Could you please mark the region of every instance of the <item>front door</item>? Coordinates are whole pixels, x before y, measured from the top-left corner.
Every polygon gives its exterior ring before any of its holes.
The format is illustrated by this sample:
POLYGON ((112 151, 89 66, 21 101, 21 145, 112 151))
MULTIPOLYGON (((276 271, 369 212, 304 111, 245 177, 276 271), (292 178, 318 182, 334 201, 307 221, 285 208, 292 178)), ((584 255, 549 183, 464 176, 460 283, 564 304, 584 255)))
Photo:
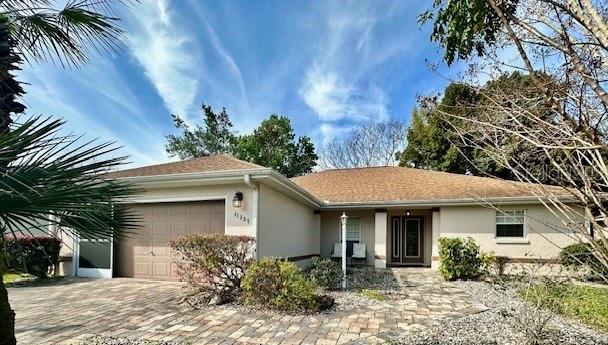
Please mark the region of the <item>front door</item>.
POLYGON ((393 216, 391 219, 391 263, 395 265, 404 265, 411 264, 415 265, 419 264, 423 264, 422 247, 422 217, 393 216))

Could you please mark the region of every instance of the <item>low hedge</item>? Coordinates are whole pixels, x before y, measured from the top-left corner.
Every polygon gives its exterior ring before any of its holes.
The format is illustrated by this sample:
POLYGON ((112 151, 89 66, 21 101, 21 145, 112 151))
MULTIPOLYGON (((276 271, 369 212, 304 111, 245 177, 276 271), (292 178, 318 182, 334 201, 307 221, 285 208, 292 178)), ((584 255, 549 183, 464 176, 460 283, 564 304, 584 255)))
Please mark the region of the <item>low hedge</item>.
POLYGON ((317 287, 313 280, 308 279, 294 263, 273 258, 263 258, 252 264, 246 272, 241 282, 242 290, 242 302, 247 305, 288 312, 310 312, 328 308, 333 305, 333 299, 328 296, 317 296, 315 292, 317 287))
POLYGON ((559 255, 560 261, 565 267, 575 268, 580 267, 586 267, 590 269, 592 277, 608 276, 608 268, 606 268, 594 254, 594 250, 590 244, 586 243, 576 243, 565 247, 561 250, 559 255))
POLYGON ((341 288, 342 276, 342 271, 340 266, 329 258, 324 258, 314 257, 312 260, 310 269, 309 273, 310 277, 318 286, 331 290, 335 290, 341 288))
POLYGON ((58 261, 61 242, 59 239, 49 236, 19 236, 5 238, 5 252, 8 269, 28 273, 40 278, 46 278, 49 273, 58 261))

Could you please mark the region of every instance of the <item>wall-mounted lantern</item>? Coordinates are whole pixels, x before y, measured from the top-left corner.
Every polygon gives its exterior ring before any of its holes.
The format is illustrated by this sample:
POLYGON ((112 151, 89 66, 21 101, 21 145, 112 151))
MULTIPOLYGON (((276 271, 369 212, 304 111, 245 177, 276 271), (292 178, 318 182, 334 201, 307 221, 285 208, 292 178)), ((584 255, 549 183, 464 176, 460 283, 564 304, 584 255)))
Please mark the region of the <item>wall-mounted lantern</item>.
POLYGON ((232 200, 232 203, 233 207, 237 208, 241 207, 241 205, 243 198, 243 193, 239 191, 237 191, 234 196, 232 200))
POLYGON ((411 214, 410 210, 406 210, 405 214, 407 215, 405 216, 410 216, 411 214))

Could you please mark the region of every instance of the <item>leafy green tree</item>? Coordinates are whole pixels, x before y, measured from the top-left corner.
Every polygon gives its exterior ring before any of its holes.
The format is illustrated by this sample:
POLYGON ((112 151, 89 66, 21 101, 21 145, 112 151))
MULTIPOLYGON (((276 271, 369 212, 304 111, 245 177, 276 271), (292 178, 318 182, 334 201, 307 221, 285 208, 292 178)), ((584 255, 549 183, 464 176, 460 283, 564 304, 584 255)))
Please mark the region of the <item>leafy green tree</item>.
MULTIPOLYGON (((477 127, 457 118, 457 116, 472 120, 485 118, 492 113, 496 97, 491 100, 486 95, 501 94, 504 102, 509 102, 539 114, 540 118, 550 120, 552 113, 551 106, 532 97, 539 92, 530 76, 517 72, 503 75, 478 89, 459 83, 450 84, 445 90, 441 102, 434 98, 422 99, 418 108, 414 110, 407 138, 408 142, 406 147, 400 155, 400 165, 462 174, 466 173, 483 176, 492 176, 512 180, 517 179, 511 170, 498 164, 487 155, 483 148, 483 136, 477 127), (467 143, 474 137, 479 139, 479 147, 474 148, 467 143), (453 126, 468 129, 455 132, 453 126), (446 112, 450 114, 450 118, 445 117, 446 112)), ((520 141, 505 141, 502 145, 502 150, 514 160, 526 165, 529 169, 538 173, 543 183, 550 183, 554 177, 542 173, 550 164, 546 156, 540 152, 538 148, 520 141)), ((538 77, 545 78, 547 83, 553 82, 547 75, 538 77)), ((551 89, 560 90, 556 85, 551 89)))
POLYGON ((167 141, 166 150, 171 156, 177 155, 180 159, 184 159, 219 154, 230 154, 233 150, 235 135, 232 131, 233 125, 224 107, 220 113, 213 112, 211 106, 203 104, 202 109, 205 127, 197 125, 193 129, 181 118, 177 115, 172 115, 173 120, 175 127, 182 131, 180 135, 170 135, 166 136, 167 141))
MULTIPOLYGON (((4 273, 4 240, 7 235, 15 236, 28 231, 23 229, 40 228, 40 224, 47 224, 51 222, 74 235, 83 238, 117 238, 138 227, 139 219, 137 215, 133 214, 121 200, 125 200, 137 191, 125 183, 101 179, 101 174, 119 166, 124 162, 125 157, 108 158, 117 148, 110 143, 96 144, 88 143, 80 144, 75 137, 63 136, 59 133, 64 122, 60 120, 33 118, 0 135, 0 274, 4 273)), ((14 313, 10 307, 6 290, 0 278, 0 345, 16 345, 14 333, 14 313)))
POLYGON ((289 118, 272 114, 269 118, 265 119, 260 125, 252 134, 240 136, 237 140, 234 153, 235 157, 257 164, 274 169, 288 177, 298 176, 311 171, 316 164, 317 156, 314 146, 309 137, 305 136, 297 138, 291 125, 289 118))
POLYGON ((407 144, 403 152, 399 154, 400 166, 412 166, 418 168, 464 174, 473 170, 467 157, 459 151, 468 151, 465 147, 457 145, 460 141, 458 137, 450 132, 448 123, 444 121, 439 112, 442 109, 451 109, 465 116, 470 108, 470 104, 474 104, 479 97, 474 90, 461 84, 451 84, 445 89, 443 98, 440 102, 435 98, 425 98, 420 100, 420 105, 413 112, 411 125, 407 133, 407 144))

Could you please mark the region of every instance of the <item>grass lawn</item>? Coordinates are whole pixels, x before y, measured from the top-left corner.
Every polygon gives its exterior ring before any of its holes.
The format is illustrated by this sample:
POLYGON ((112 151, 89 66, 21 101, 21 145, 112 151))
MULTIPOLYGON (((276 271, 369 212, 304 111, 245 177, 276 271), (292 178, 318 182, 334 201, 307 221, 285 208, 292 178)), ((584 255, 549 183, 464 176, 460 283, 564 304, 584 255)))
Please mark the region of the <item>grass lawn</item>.
POLYGON ((31 279, 32 277, 31 275, 23 273, 11 272, 5 272, 3 275, 3 280, 4 284, 9 284, 14 283, 19 280, 26 279, 31 279))
POLYGON ((525 290, 519 291, 522 297, 532 303, 542 305, 562 315, 579 319, 587 325, 608 333, 608 288, 584 286, 569 284, 562 286, 538 286, 534 287, 526 294, 525 290))

